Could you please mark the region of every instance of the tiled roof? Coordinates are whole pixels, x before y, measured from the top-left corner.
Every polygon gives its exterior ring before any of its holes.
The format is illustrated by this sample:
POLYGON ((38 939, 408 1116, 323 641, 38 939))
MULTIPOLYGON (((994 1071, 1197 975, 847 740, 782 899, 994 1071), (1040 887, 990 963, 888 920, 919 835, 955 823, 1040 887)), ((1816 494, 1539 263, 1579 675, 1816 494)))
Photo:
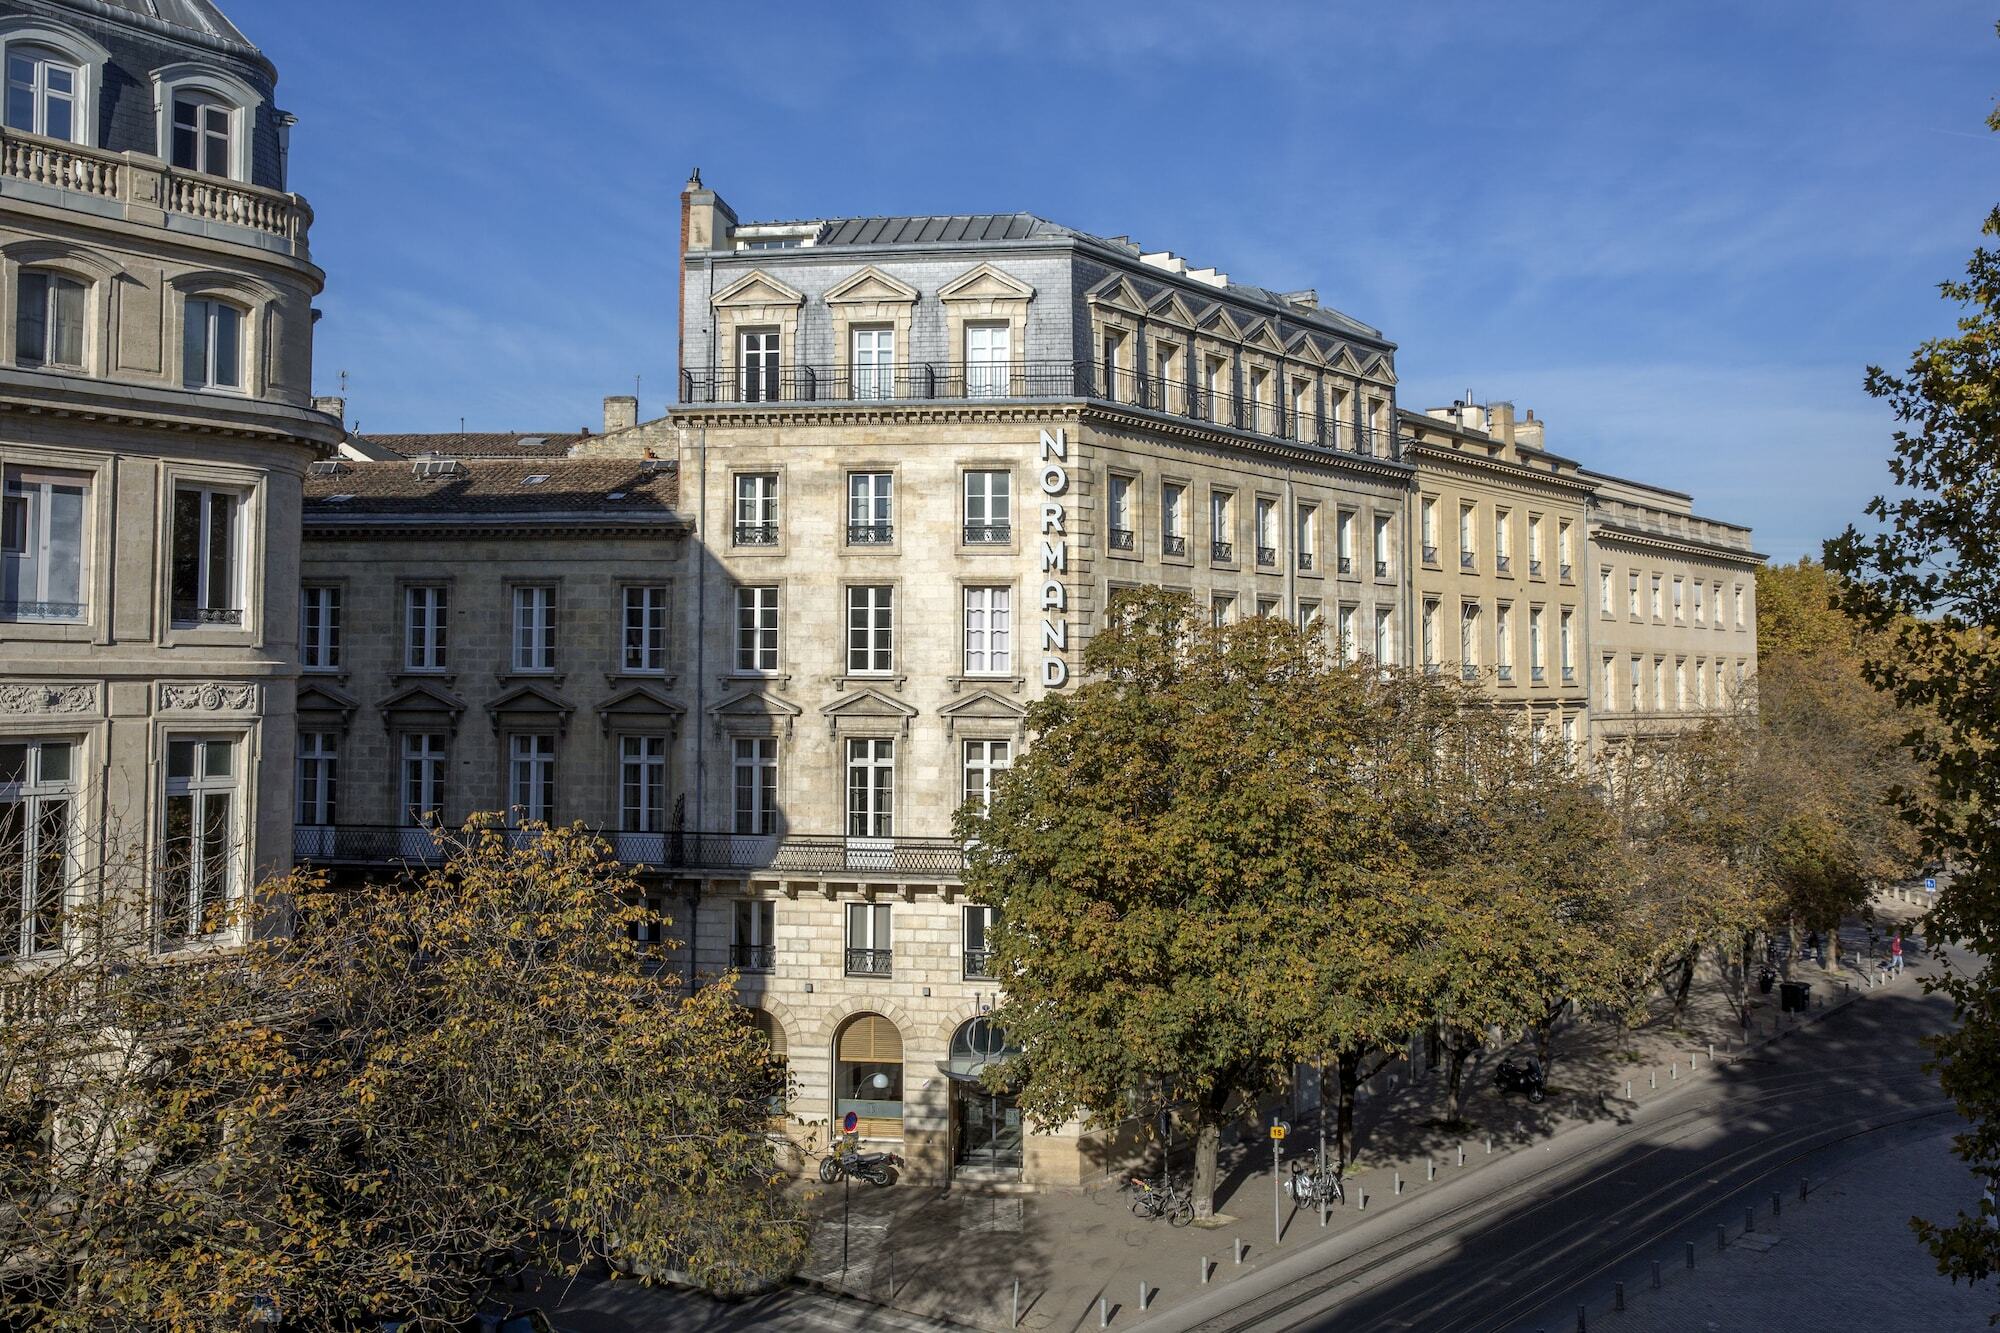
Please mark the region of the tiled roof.
POLYGON ((478 458, 483 457, 562 458, 583 435, 578 433, 488 432, 369 434, 359 438, 407 458, 428 457, 478 458))
POLYGON ((526 520, 567 516, 622 520, 673 518, 678 498, 679 474, 669 466, 632 459, 590 460, 470 459, 444 465, 415 462, 340 462, 315 468, 305 481, 304 512, 308 524, 341 520, 464 516, 485 520, 514 517, 526 520))

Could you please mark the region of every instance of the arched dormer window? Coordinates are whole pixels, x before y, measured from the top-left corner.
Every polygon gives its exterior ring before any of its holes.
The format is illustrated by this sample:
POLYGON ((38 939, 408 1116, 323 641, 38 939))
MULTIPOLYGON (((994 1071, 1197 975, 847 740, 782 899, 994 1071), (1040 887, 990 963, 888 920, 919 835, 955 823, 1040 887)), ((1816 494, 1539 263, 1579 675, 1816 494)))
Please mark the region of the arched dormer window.
POLYGON ((80 33, 41 18, 17 16, 0 20, 0 79, 4 79, 4 119, 7 129, 92 146, 97 142, 96 102, 103 66, 109 55, 102 46, 80 33))
POLYGON ((264 99, 253 87, 221 71, 186 63, 153 71, 159 132, 159 155, 175 168, 247 182, 252 178, 251 136, 257 112, 264 99))

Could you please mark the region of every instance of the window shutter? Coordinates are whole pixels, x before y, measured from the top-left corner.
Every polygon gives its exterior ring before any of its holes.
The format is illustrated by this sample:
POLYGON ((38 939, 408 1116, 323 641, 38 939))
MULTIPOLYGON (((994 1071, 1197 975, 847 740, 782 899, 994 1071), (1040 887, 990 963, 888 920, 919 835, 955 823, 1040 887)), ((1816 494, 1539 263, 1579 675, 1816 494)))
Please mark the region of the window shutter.
POLYGON ((858 1063, 901 1063, 903 1058, 900 1034, 892 1021, 879 1015, 868 1014, 857 1017, 842 1030, 838 1043, 837 1058, 843 1062, 858 1063))
POLYGON ((783 1028, 768 1011, 754 1009, 750 1011, 753 1024, 766 1038, 773 1056, 783 1060, 787 1054, 786 1040, 783 1028))

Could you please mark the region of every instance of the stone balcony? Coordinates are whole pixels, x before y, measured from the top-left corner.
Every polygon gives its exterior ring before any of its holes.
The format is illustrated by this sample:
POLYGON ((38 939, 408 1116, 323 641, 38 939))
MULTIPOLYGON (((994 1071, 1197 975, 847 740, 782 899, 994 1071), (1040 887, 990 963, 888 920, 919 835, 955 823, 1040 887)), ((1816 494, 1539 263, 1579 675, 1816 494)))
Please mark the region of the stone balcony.
POLYGON ((8 129, 0 129, 0 197, 44 204, 111 219, 255 247, 309 263, 308 238, 313 211, 301 196, 168 166, 158 158, 135 152, 110 152, 8 129))

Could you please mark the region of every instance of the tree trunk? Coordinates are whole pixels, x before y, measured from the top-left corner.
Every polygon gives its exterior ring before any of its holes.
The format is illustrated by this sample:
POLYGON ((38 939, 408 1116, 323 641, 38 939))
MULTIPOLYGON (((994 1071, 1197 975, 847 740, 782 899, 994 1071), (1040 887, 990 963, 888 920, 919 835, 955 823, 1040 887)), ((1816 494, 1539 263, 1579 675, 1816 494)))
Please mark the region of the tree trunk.
POLYGON ((1682 959, 1676 986, 1670 997, 1674 1016, 1677 1022, 1685 1017, 1693 978, 1696 971, 1699 945, 1691 947, 1682 959))
POLYGON ((1838 920, 1833 928, 1824 933, 1823 967, 1830 971, 1838 971, 1840 957, 1840 939, 1838 931, 1838 920))
POLYGON ((1214 1215, 1214 1199, 1219 1177, 1218 1163, 1220 1137, 1224 1122, 1222 1107, 1228 1101, 1225 1093, 1220 1104, 1198 1103, 1195 1113, 1194 1174, 1192 1186, 1192 1199, 1195 1218, 1206 1219, 1214 1215))
POLYGON ((1565 999, 1545 1009, 1539 1021, 1533 1027, 1536 1055, 1542 1069, 1545 1082, 1551 1079, 1553 1071, 1553 1045, 1556 1026, 1569 1006, 1569 1001, 1565 999))
POLYGON ((1447 1102, 1447 1121, 1457 1124, 1462 1118, 1462 1086, 1464 1065, 1473 1048, 1470 1044, 1453 1041, 1447 1044, 1446 1051, 1448 1075, 1447 1102))
POLYGON ((1364 1053, 1358 1050, 1341 1052, 1337 1058, 1338 1105, 1337 1118, 1337 1147, 1338 1161, 1343 1169, 1354 1160, 1355 1146, 1355 1105, 1359 1086, 1366 1076, 1363 1069, 1364 1053))

